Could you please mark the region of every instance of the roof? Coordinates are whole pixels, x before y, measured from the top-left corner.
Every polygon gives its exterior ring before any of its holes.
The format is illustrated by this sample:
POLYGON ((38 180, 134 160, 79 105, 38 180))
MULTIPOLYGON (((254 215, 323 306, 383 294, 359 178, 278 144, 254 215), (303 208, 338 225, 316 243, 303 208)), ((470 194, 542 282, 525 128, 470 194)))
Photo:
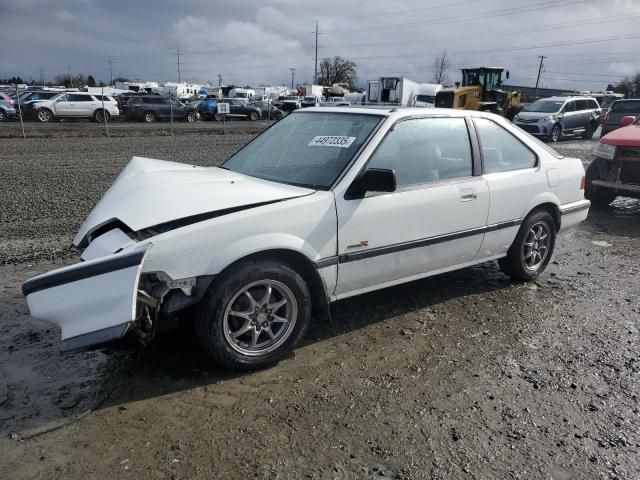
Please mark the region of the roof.
POLYGON ((378 115, 382 116, 407 117, 422 115, 457 117, 466 117, 470 116, 479 117, 494 117, 504 118, 492 113, 472 110, 445 108, 438 108, 386 106, 376 107, 377 106, 368 107, 338 106, 336 107, 314 107, 297 110, 297 112, 317 112, 340 113, 348 113, 378 115))
POLYGON ((570 100, 579 100, 590 99, 595 100, 594 98, 588 95, 575 95, 571 96, 559 96, 549 97, 540 99, 538 100, 553 101, 560 101, 564 102, 570 100))

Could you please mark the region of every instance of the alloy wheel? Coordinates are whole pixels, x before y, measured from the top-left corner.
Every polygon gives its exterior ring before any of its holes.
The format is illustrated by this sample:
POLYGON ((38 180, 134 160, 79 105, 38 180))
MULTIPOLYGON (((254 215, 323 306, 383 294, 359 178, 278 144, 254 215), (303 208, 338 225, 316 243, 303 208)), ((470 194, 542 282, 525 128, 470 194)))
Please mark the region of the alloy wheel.
POLYGON ((223 321, 224 338, 232 349, 244 355, 251 356, 258 356, 267 354, 277 349, 289 338, 294 329, 298 314, 298 306, 293 292, 285 285, 279 281, 265 279, 248 284, 241 288, 232 298, 225 309, 223 321))
POLYGON ((524 264, 527 269, 535 271, 539 269, 544 263, 548 255, 550 243, 549 227, 546 222, 539 222, 534 224, 527 234, 523 243, 521 253, 524 264))

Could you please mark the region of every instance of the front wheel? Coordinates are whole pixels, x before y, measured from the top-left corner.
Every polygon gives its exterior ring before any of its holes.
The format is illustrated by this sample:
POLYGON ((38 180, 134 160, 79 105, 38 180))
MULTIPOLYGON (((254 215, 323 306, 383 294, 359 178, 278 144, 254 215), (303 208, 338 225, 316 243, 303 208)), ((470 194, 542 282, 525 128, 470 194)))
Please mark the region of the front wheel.
POLYGON ((310 322, 311 310, 311 296, 305 281, 296 271, 285 265, 269 261, 252 261, 237 266, 223 276, 221 280, 215 283, 200 304, 195 321, 197 335, 204 349, 217 363, 233 369, 247 371, 266 367, 274 364, 296 346, 303 336, 310 322))
POLYGON ((249 118, 251 121, 255 121, 258 120, 259 116, 257 112, 251 112, 249 116, 249 118))
POLYGON ((3 122, 7 120, 8 118, 8 116, 4 110, 0 108, 0 122, 3 122))
POLYGON ((224 119, 223 114, 219 113, 217 113, 214 115, 214 119, 219 122, 223 121, 224 119))
POLYGON ((186 121, 190 123, 196 122, 198 119, 196 112, 189 112, 186 117, 186 121))
POLYGON ((147 123, 152 123, 156 121, 157 119, 157 117, 154 112, 148 111, 146 112, 145 112, 143 116, 143 120, 147 123))
POLYGON ((49 110, 45 109, 41 109, 37 111, 37 117, 38 121, 45 123, 49 122, 53 119, 53 115, 52 114, 49 110))
POLYGON ((555 124, 557 125, 554 125, 551 131, 549 136, 549 140, 552 142, 556 142, 561 138, 562 130, 561 126, 559 124, 555 124))
POLYGON ((555 246, 556 230, 555 221, 549 212, 542 210, 536 210, 526 217, 506 257, 499 260, 500 267, 507 275, 516 280, 531 280, 537 277, 544 271, 550 260, 555 246))

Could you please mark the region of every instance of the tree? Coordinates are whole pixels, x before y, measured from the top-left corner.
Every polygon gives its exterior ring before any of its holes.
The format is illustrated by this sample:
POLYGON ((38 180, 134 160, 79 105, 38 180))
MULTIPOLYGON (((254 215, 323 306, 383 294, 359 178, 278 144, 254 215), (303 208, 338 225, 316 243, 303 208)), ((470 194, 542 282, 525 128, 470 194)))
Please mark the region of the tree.
POLYGON ((96 86, 96 82, 93 76, 91 75, 90 74, 87 78, 87 86, 90 87, 94 87, 96 86))
POLYGON ((434 57, 433 64, 433 75, 432 79, 434 84, 447 84, 449 81, 448 74, 451 64, 448 54, 447 50, 445 49, 438 55, 434 57))
POLYGON ((356 65, 353 61, 337 56, 332 58, 326 57, 321 59, 320 64, 320 68, 318 81, 321 85, 330 86, 336 83, 345 83, 349 84, 350 88, 353 88, 357 76, 356 65))
POLYGON ((635 74, 628 76, 624 78, 617 84, 613 86, 612 90, 617 93, 621 93, 625 95, 625 98, 636 98, 640 97, 640 72, 636 72, 635 74))

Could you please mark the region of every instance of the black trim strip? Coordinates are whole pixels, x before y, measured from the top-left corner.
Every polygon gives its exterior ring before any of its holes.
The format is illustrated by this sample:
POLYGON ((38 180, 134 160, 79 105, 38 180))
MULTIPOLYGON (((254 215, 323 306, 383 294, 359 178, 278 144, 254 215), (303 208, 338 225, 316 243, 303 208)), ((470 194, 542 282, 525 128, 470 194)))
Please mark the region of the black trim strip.
MULTIPOLYGON (((523 219, 514 220, 486 226, 423 239, 388 246, 380 247, 374 249, 346 254, 342 254, 338 256, 339 263, 345 263, 398 252, 406 250, 428 246, 486 233, 521 225, 523 219)), ((324 259, 319 262, 317 264, 323 261, 324 259)), ((334 257, 328 257, 329 259, 334 257)))
POLYGON ((589 209, 590 207, 590 203, 588 204, 576 205, 576 206, 564 208, 564 210, 562 206, 560 207, 560 211, 562 215, 576 212, 589 209))
POLYGON ((31 279, 25 282, 22 286, 22 293, 26 296, 35 292, 72 282, 107 273, 131 267, 140 265, 146 251, 139 251, 114 258, 110 258, 102 262, 91 264, 78 264, 75 268, 57 273, 55 272, 31 279))
POLYGON ((338 256, 334 256, 330 257, 327 257, 320 260, 314 263, 317 269, 339 264, 339 260, 338 256))
POLYGON ((190 225, 233 213, 276 203, 307 195, 300 195, 291 197, 245 205, 230 208, 214 211, 206 212, 177 219, 147 227, 133 233, 136 237, 143 235, 142 239, 146 239, 157 234, 163 233, 190 225), (150 232, 152 235, 145 235, 145 232, 150 232))

